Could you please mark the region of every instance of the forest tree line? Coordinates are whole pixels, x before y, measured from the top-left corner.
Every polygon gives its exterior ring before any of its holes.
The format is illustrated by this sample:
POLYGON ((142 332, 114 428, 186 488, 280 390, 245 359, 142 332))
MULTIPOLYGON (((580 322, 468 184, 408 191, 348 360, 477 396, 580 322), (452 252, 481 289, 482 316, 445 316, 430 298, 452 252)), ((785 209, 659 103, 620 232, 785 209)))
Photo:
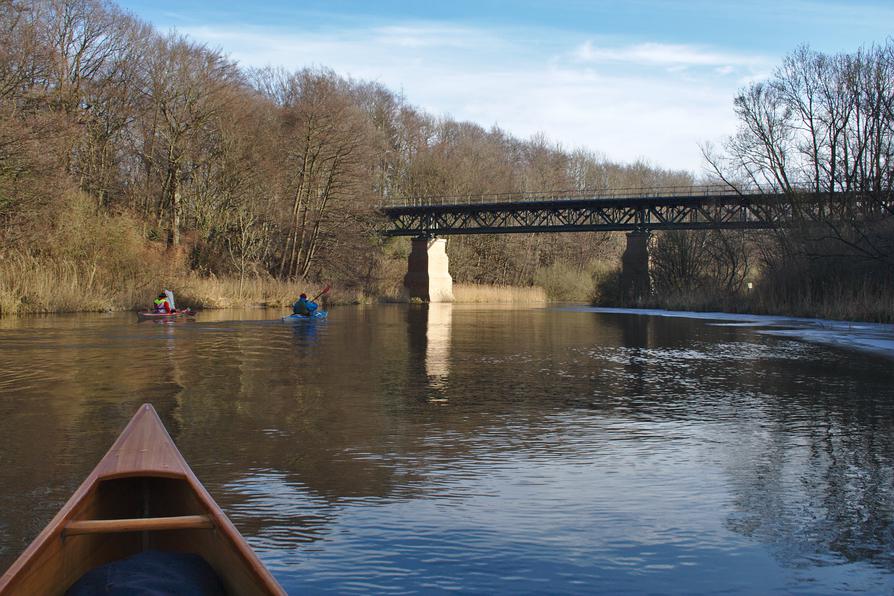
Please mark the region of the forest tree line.
MULTIPOLYGON (((166 260, 202 274, 243 277, 268 276, 280 279, 337 279, 374 295, 394 289, 404 270, 407 241, 386 241, 377 234, 385 224, 376 209, 391 197, 577 188, 602 188, 688 182, 688 174, 667 172, 641 164, 617 165, 587 151, 566 151, 541 136, 522 141, 500 130, 428 115, 380 84, 348 79, 326 69, 244 69, 218 51, 174 33, 163 34, 104 0, 1 0, 0 10, 3 44, 0 59, 0 244, 5 255, 25 255, 36 262, 70 260, 73 265, 106 268, 106 279, 123 268, 152 265, 151 246, 166 260), (123 262, 129 249, 136 263, 123 262)), ((545 237, 451 239, 452 274, 459 281, 530 286, 539 270, 557 262, 582 272, 613 239, 601 234, 545 237)), ((86 280, 101 285, 102 270, 86 280)))
POLYGON ((779 208, 801 221, 797 225, 783 226, 766 234, 670 234, 659 245, 656 276, 667 296, 681 290, 691 295, 694 287, 702 286, 702 295, 727 296, 733 307, 811 316, 894 321, 894 39, 849 53, 830 55, 801 46, 786 57, 769 80, 751 83, 734 98, 734 108, 740 128, 720 147, 703 146, 703 154, 715 177, 732 186, 782 194, 787 199, 779 208), (750 277, 755 291, 743 301, 741 289, 750 277), (821 198, 822 212, 817 216, 816 199, 821 198))
MULTIPOLYGON (((396 293, 406 266, 407 240, 387 240, 378 233, 385 224, 377 210, 384 201, 400 196, 455 195, 549 190, 595 190, 698 183, 690 173, 664 170, 644 163, 620 164, 585 149, 566 149, 541 135, 523 141, 504 131, 428 114, 378 83, 349 79, 323 67, 297 70, 242 68, 222 52, 175 33, 162 33, 105 0, 0 0, 0 293, 0 312, 39 310, 46 300, 35 288, 70 284, 75 292, 121 296, 115 305, 124 308, 151 288, 183 274, 240 280, 265 279, 289 281, 330 280, 359 295, 378 296, 396 293)), ((734 100, 742 130, 721 148, 704 148, 713 179, 736 184, 760 184, 796 195, 807 184, 832 191, 866 184, 890 193, 892 177, 892 43, 833 57, 803 49, 790 55, 771 81, 753 84, 734 100)), ((781 277, 794 293, 793 273, 806 277, 814 290, 833 264, 856 256, 877 290, 890 283, 891 235, 885 224, 870 226, 830 222, 829 229, 780 230, 769 234, 689 233, 654 235, 653 259, 656 296, 710 296, 713 301, 742 300, 749 281, 771 280, 777 294, 781 277)), ((456 281, 508 285, 547 284, 556 299, 609 298, 623 235, 589 233, 459 237, 450 239, 451 272, 456 281)))

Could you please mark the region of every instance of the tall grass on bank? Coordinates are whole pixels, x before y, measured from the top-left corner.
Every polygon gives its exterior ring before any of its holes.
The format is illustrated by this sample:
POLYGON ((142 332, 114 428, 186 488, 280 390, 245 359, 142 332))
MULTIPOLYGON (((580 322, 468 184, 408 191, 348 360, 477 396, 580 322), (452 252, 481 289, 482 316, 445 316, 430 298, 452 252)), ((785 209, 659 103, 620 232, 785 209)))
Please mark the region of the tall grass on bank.
POLYGON ((805 281, 798 291, 794 293, 791 289, 771 286, 767 283, 760 284, 750 298, 751 311, 770 314, 786 314, 795 316, 839 320, 845 320, 887 323, 894 323, 894 284, 877 283, 869 280, 844 279, 818 284, 805 281))
POLYGON ((0 263, 0 316, 35 313, 90 312, 127 309, 145 300, 146 293, 151 292, 147 280, 134 277, 113 280, 95 264, 77 262, 69 259, 46 261, 22 254, 11 254, 4 257, 0 263))
POLYGON ((762 279, 753 289, 734 294, 697 288, 665 294, 656 293, 639 304, 626 306, 688 311, 744 313, 883 323, 894 323, 894 286, 855 280, 828 281, 820 285, 811 284, 809 280, 800 278, 797 285, 791 282, 773 284, 771 279, 762 279))
POLYGON ((884 292, 863 287, 851 288, 838 288, 832 292, 812 293, 806 291, 802 294, 784 296, 756 289, 747 294, 737 295, 709 294, 703 291, 679 292, 669 295, 656 295, 640 304, 627 306, 689 311, 745 313, 881 323, 894 323, 894 289, 884 292))
POLYGON ((614 261, 591 260, 582 269, 559 262, 538 269, 535 275, 535 283, 544 289, 549 300, 556 302, 600 303, 615 300, 620 293, 619 286, 620 269, 614 261))
POLYGON ((547 302, 546 292, 541 287, 517 287, 456 283, 453 287, 454 298, 456 303, 491 303, 510 304, 533 303, 543 303, 547 302))
POLYGON ((588 271, 583 271, 564 263, 559 262, 540 268, 535 273, 534 280, 536 284, 544 289, 546 297, 551 301, 562 302, 585 302, 591 299, 593 292, 593 281, 588 271))
POLYGON ((165 275, 155 271, 143 278, 117 279, 115 284, 105 284, 106 279, 98 279, 91 269, 72 262, 40 262, 31 258, 20 257, 5 259, 0 266, 0 316, 42 313, 95 312, 147 309, 160 289, 172 289, 175 293, 178 307, 209 308, 234 308, 254 306, 286 307, 292 304, 301 292, 311 293, 321 289, 321 284, 285 282, 266 277, 245 280, 240 293, 240 279, 205 277, 194 275, 165 275))
POLYGON ((196 275, 189 275, 173 280, 170 285, 176 292, 177 304, 197 308, 235 308, 251 306, 286 307, 292 304, 302 292, 311 294, 323 288, 319 285, 306 282, 281 281, 270 277, 257 277, 245 279, 241 284, 238 278, 203 277, 196 275))
POLYGON ((75 192, 65 195, 62 205, 47 215, 44 229, 34 235, 27 247, 9 248, 0 252, 0 315, 5 316, 17 314, 115 310, 130 309, 142 304, 156 291, 159 280, 170 279, 186 263, 182 253, 169 253, 156 243, 146 242, 140 232, 139 222, 127 215, 113 215, 96 211, 96 202, 84 194, 75 192))
MULTIPOLYGON (((0 259, 0 316, 21 315, 43 313, 95 312, 147 309, 161 289, 172 289, 175 293, 178 307, 208 308, 234 308, 255 306, 286 307, 292 304, 302 291, 312 295, 322 289, 323 284, 310 282, 291 282, 262 277, 247 279, 241 284, 238 278, 205 277, 168 269, 163 262, 147 260, 145 268, 113 273, 99 266, 79 263, 69 259, 47 260, 21 254, 12 254, 0 259)), ((330 302, 346 298, 336 288, 325 298, 330 302)))

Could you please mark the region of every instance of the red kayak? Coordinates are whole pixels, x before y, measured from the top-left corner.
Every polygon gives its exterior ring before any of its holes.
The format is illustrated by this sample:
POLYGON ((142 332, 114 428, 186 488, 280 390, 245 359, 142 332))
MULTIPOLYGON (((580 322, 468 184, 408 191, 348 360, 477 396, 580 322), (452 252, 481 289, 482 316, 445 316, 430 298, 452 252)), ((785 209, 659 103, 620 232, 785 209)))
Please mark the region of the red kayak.
POLYGON ((139 311, 137 314, 139 320, 172 320, 185 317, 195 317, 195 312, 190 309, 184 309, 186 310, 181 310, 170 313, 158 313, 151 311, 139 311))

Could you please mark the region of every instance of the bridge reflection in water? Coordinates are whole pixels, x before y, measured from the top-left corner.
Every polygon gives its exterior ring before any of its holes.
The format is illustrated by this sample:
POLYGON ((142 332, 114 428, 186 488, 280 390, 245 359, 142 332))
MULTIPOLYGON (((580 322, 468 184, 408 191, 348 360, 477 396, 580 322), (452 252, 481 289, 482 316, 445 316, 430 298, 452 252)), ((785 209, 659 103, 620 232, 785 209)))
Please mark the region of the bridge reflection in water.
POLYGON ((425 363, 425 369, 431 387, 439 389, 445 388, 450 369, 451 335, 451 326, 453 311, 453 305, 449 303, 428 304, 427 313, 425 363))
POLYGON ((184 325, 137 324, 130 313, 25 318, 0 324, 0 451, 0 568, 5 568, 50 519, 106 450, 139 403, 152 401, 195 472, 290 593, 469 591, 476 593, 668 593, 668 585, 685 594, 890 594, 894 575, 894 433, 894 369, 887 360, 699 321, 595 312, 587 308, 517 308, 470 305, 393 305, 340 307, 326 323, 313 328, 282 324, 282 311, 208 312, 184 325), (157 349, 172 340, 175 350, 157 349))
POLYGON ((417 358, 411 358, 414 371, 425 371, 425 385, 431 390, 425 393, 425 400, 430 403, 447 403, 446 393, 451 366, 451 334, 454 305, 450 303, 412 304, 407 311, 407 324, 408 342, 417 358))

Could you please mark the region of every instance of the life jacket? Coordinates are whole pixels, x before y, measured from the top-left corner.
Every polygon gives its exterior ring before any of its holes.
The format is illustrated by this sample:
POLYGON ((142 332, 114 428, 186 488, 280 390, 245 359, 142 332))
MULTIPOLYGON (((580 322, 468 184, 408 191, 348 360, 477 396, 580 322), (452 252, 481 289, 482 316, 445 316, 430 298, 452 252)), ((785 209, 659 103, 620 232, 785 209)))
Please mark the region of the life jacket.
POLYGON ((311 311, 310 310, 308 301, 305 299, 300 299, 295 303, 293 305, 293 313, 300 315, 309 315, 311 311))
POLYGON ((167 313, 171 311, 170 307, 166 298, 165 299, 157 298, 154 302, 155 313, 167 313))

